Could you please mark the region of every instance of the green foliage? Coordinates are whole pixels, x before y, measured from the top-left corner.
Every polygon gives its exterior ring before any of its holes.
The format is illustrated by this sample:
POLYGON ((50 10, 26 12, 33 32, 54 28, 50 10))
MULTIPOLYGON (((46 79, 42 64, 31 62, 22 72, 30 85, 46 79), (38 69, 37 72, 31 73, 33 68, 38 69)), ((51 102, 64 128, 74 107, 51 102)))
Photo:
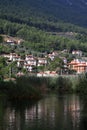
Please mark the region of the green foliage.
POLYGON ((72 92, 72 83, 70 79, 68 78, 62 77, 58 77, 57 82, 57 89, 59 93, 72 92))
POLYGON ((48 84, 48 88, 50 92, 53 91, 51 92, 56 92, 57 88, 57 78, 53 77, 55 78, 51 77, 48 77, 50 78, 47 78, 48 84))
POLYGON ((12 82, 14 81, 4 82, 0 82, 0 91, 5 94, 11 99, 21 100, 22 99, 37 99, 41 97, 48 92, 60 92, 58 93, 63 92, 71 92, 72 85, 69 79, 68 79, 68 83, 66 78, 59 77, 57 78, 45 77, 47 78, 43 77, 33 77, 29 76, 31 77, 20 77, 15 80, 17 81, 12 82))
POLYGON ((3 44, 1 44, 0 47, 0 54, 6 53, 10 53, 11 51, 11 47, 7 46, 3 44))
MULTIPOLYGON (((13 1, 15 0, 1 0, 0 3, 0 17, 4 19, 6 19, 13 22, 27 23, 27 24, 36 26, 37 27, 44 29, 46 28, 50 31, 51 30, 55 31, 59 30, 60 31, 62 30, 60 26, 59 25, 56 29, 54 22, 55 24, 58 20, 59 21, 62 23, 62 21, 69 22, 76 24, 83 25, 83 26, 87 26, 86 22, 86 8, 85 4, 83 4, 83 8, 81 8, 81 1, 77 1, 79 3, 76 3, 76 1, 75 0, 73 5, 72 7, 67 4, 64 4, 64 2, 61 3, 61 0, 54 0, 56 1, 50 0, 50 3, 49 0, 30 0, 20 0, 22 1, 17 0, 13 1), (80 14, 79 16, 79 12, 80 10, 80 14), (77 5, 75 6, 74 6, 75 4, 77 5), (67 16, 67 20, 66 18, 67 16)), ((73 31, 74 27, 69 25, 68 28, 73 31)), ((64 30, 68 31, 67 30, 67 27, 64 26, 64 30)))
POLYGON ((50 71, 55 70, 58 68, 61 69, 63 66, 64 65, 63 60, 58 57, 57 57, 52 61, 50 61, 50 64, 48 66, 49 70, 52 70, 50 71))
POLYGON ((87 42, 87 35, 85 34, 77 34, 76 37, 79 41, 84 43, 87 42))
POLYGON ((3 78, 8 78, 15 77, 15 75, 17 72, 16 62, 13 62, 9 64, 8 65, 6 61, 7 59, 3 57, 0 57, 0 76, 3 80, 3 78))
POLYGON ((82 95, 86 95, 87 93, 87 73, 84 75, 79 76, 78 83, 76 86, 76 92, 78 92, 82 95))
POLYGON ((68 93, 77 92, 83 95, 86 95, 87 93, 87 86, 86 88, 87 82, 87 74, 84 76, 82 76, 78 78, 77 76, 75 77, 66 77, 60 76, 56 78, 50 77, 34 77, 36 76, 32 77, 33 76, 27 77, 20 77, 18 78, 14 81, 3 82, 1 79, 0 84, 0 93, 7 95, 10 99, 20 100, 25 99, 36 99, 34 100, 41 98, 43 95, 48 93, 49 92, 63 93, 63 94, 68 93))
MULTIPOLYGON (((47 52, 55 50, 60 50, 67 49, 71 52, 74 48, 74 50, 78 49, 84 51, 86 51, 87 49, 86 39, 85 42, 80 41, 82 40, 77 39, 77 40, 69 38, 70 37, 64 36, 64 37, 57 34, 55 35, 52 34, 54 33, 48 33, 46 32, 47 30, 44 31, 40 29, 37 28, 39 27, 35 27, 27 24, 28 23, 24 24, 21 24, 19 21, 19 23, 7 21, 8 20, 0 20, 0 33, 9 35, 13 36, 17 36, 25 40, 23 44, 25 48, 23 50, 23 48, 19 50, 16 51, 20 52, 19 51, 24 53, 25 51, 26 53, 25 47, 26 49, 31 51, 32 50, 43 52, 47 52)), ((0 53, 5 52, 7 53, 11 51, 15 51, 16 50, 11 47, 3 46, 3 47, 0 53)), ((67 25, 65 24, 66 25, 61 25, 61 28, 65 27, 67 25)), ((78 27, 77 32, 82 32, 78 27)), ((86 33, 86 31, 87 30, 83 29, 85 31, 82 31, 86 33)), ((77 31, 75 30, 77 29, 73 30, 73 31, 77 31)), ((56 27, 58 26, 56 25, 55 25, 56 27)), ((69 30, 68 30, 66 31, 71 31, 69 30)), ((18 49, 17 46, 16 49, 18 49)), ((53 31, 52 29, 51 31, 53 31)), ((62 31, 64 31, 63 29, 62 31)))
POLYGON ((6 66, 7 66, 6 62, 6 58, 0 57, 0 77, 3 78, 6 72, 5 71, 6 66))
POLYGON ((42 97, 43 94, 46 93, 47 89, 46 90, 47 86, 47 82, 46 78, 30 77, 20 77, 16 79, 16 81, 0 82, 0 91, 8 96, 9 99, 20 100, 27 99, 31 99, 29 100, 33 99, 36 100, 42 97))
POLYGON ((0 43, 3 43, 3 38, 4 37, 0 36, 0 43))

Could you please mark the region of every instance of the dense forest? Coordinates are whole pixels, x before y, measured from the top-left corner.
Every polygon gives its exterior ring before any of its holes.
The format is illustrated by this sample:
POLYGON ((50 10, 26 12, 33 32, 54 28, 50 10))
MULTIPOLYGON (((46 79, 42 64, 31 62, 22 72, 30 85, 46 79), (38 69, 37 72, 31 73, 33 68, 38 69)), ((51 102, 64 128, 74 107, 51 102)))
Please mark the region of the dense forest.
POLYGON ((47 22, 46 20, 51 21, 55 21, 53 22, 59 21, 63 21, 65 22, 74 24, 82 26, 87 26, 87 22, 86 24, 87 18, 86 19, 87 10, 87 6, 85 1, 80 0, 74 1, 76 0, 70 0, 70 2, 66 0, 31 0, 20 0, 22 1, 16 0, 0 0, 0 17, 3 18, 13 21, 16 20, 18 22, 25 22, 25 21, 30 24, 33 22, 34 24, 38 23, 42 21, 46 21, 47 22))
POLYGON ((31 50, 34 50, 44 52, 44 51, 48 52, 48 51, 68 49, 70 51, 72 51, 74 49, 79 49, 83 51, 86 51, 87 50, 87 46, 86 44, 87 40, 86 35, 86 29, 75 26, 74 25, 70 26, 72 29, 71 31, 70 30, 68 23, 67 26, 63 24, 63 26, 62 27, 59 23, 59 27, 62 31, 61 30, 61 35, 59 35, 60 33, 58 32, 56 33, 52 32, 52 29, 49 33, 47 30, 42 30, 33 26, 30 26, 26 24, 13 22, 6 20, 2 20, 1 18, 0 23, 0 34, 4 34, 9 35, 14 37, 14 36, 24 39, 24 43, 23 43, 25 47, 31 50), (66 32, 71 32, 72 31, 73 31, 72 33, 72 37, 66 35, 66 32), (62 35, 63 32, 64 34, 64 36, 60 36, 62 35), (67 31, 63 31, 65 30, 66 27, 67 31))
MULTIPOLYGON (((64 1, 56 0, 55 1, 49 0, 51 1, 47 0, 43 1, 44 0, 35 0, 37 1, 31 0, 25 0, 27 1, 21 0, 22 1, 14 0, 7 0, 1 0, 0 7, 0 34, 2 34, 9 35, 14 37, 15 36, 23 39, 24 40, 23 47, 24 45, 27 49, 32 50, 43 52, 47 52, 55 50, 60 50, 67 49, 70 51, 72 51, 74 49, 79 49, 85 52, 86 52, 87 48, 86 41, 87 43, 86 33, 87 35, 87 30, 86 28, 80 27, 74 24, 70 24, 76 22, 75 17, 71 23, 68 19, 69 18, 70 20, 71 13, 71 9, 67 2, 67 5, 65 0, 64 1), (66 12, 68 12, 67 22, 66 20, 66 12), (69 32, 69 36, 65 33, 69 32), (65 12, 60 12, 63 11, 66 10, 65 12), (67 7, 69 6, 69 8, 67 8, 65 7, 67 7), (62 16, 63 18, 59 17, 62 16), (64 15, 65 16, 65 20, 64 17, 64 15), (61 9, 63 9, 64 7, 64 10, 61 9), (71 34, 72 32, 72 36, 71 34)), ((77 9, 79 10, 78 4, 81 5, 81 1, 77 1, 76 4, 77 9)), ((2 46, 0 48, 1 52, 5 51, 2 46)), ((80 10, 80 17, 84 15, 83 14, 80 10)), ((75 3, 73 3, 73 9, 74 7, 76 11, 75 4, 75 3)), ((81 23, 81 26, 83 26, 85 25, 81 23)), ((6 49, 6 51, 11 51, 8 49, 6 49)), ((84 6, 84 11, 86 11, 85 8, 84 6)), ((79 20, 79 15, 78 18, 79 20)))

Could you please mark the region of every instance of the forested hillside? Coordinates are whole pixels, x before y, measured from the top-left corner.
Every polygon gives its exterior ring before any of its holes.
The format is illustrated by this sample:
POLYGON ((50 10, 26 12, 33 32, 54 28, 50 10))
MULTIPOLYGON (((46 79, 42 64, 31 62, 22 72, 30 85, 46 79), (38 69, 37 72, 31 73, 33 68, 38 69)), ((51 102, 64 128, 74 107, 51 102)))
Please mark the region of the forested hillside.
POLYGON ((35 27, 40 29, 43 30, 47 31, 64 32, 71 31, 78 32, 78 30, 82 32, 83 32, 83 29, 73 25, 78 25, 83 26, 83 27, 87 25, 86 19, 87 9, 86 10, 87 5, 86 1, 80 0, 74 1, 76 0, 31 0, 20 0, 22 1, 16 0, 0 0, 0 19, 5 20, 16 23, 22 24, 26 24, 29 26, 35 27))
POLYGON ((86 16, 87 12, 87 4, 86 0, 31 0, 20 0, 22 1, 16 0, 0 0, 0 17, 3 18, 7 19, 12 21, 21 22, 25 21, 30 24, 31 22, 35 23, 39 23, 45 21, 45 20, 57 22, 55 21, 61 21, 76 24, 76 25, 87 26, 87 20, 86 16))
POLYGON ((87 50, 87 46, 86 44, 87 40, 86 38, 87 30, 86 28, 82 28, 87 24, 85 15, 87 10, 86 9, 87 5, 85 1, 79 0, 75 1, 75 0, 30 0, 20 0, 22 1, 16 0, 0 0, 0 34, 3 34, 12 36, 16 36, 25 40, 25 43, 24 43, 26 46, 27 47, 34 50, 41 51, 57 50, 68 49, 70 50, 75 49, 87 50), (72 37, 67 37, 66 32, 72 33, 72 37), (65 33, 64 36, 59 34, 60 32, 63 33, 65 33), (80 25, 82 26, 77 26, 80 25))

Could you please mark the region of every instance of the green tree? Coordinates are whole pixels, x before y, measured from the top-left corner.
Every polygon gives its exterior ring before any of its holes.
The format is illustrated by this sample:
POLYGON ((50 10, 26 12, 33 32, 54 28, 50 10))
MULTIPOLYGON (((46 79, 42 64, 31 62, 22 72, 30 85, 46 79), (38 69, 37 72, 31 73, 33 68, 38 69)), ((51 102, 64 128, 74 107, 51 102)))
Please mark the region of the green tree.
POLYGON ((0 57, 0 77, 3 79, 6 72, 5 71, 6 65, 7 67, 6 58, 0 57))
POLYGON ((3 38, 4 37, 0 36, 0 43, 3 43, 3 38))
POLYGON ((48 66, 49 70, 57 70, 57 68, 61 69, 62 68, 64 63, 63 64, 63 60, 58 57, 56 57, 53 61, 52 60, 48 66))

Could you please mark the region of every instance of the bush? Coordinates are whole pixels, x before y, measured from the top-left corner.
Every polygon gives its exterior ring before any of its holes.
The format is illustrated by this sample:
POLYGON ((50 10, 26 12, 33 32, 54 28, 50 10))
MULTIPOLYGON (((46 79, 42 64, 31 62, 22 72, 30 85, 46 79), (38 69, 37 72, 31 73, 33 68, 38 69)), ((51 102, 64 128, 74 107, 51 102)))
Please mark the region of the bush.
POLYGON ((59 93, 71 92, 72 90, 72 83, 69 78, 62 77, 58 77, 57 82, 57 89, 59 93))
POLYGON ((38 88, 35 84, 37 83, 35 83, 31 81, 30 81, 29 77, 19 77, 21 78, 17 78, 16 83, 15 83, 9 87, 8 88, 8 95, 11 95, 9 97, 13 99, 20 99, 18 100, 23 99, 36 99, 41 97, 41 93, 39 85, 38 88))
POLYGON ((83 95, 86 94, 87 94, 87 73, 84 75, 79 76, 78 83, 76 87, 76 92, 77 92, 83 95))

